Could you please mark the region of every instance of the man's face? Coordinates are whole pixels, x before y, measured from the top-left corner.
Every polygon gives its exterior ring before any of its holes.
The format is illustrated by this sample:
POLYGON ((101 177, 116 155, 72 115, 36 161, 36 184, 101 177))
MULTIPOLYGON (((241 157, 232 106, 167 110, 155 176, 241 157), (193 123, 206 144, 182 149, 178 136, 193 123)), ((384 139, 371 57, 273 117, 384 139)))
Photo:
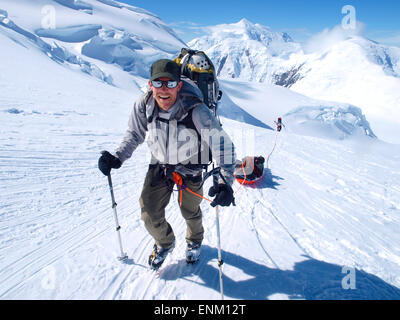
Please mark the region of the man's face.
MULTIPOLYGON (((165 84, 164 84, 159 88, 154 87, 151 82, 150 80, 149 82, 149 86, 153 93, 153 97, 154 97, 157 103, 160 108, 166 111, 170 109, 173 106, 177 99, 178 94, 183 84, 181 80, 175 88, 167 88, 165 84)), ((172 79, 166 77, 163 77, 156 80, 167 81, 172 79)))

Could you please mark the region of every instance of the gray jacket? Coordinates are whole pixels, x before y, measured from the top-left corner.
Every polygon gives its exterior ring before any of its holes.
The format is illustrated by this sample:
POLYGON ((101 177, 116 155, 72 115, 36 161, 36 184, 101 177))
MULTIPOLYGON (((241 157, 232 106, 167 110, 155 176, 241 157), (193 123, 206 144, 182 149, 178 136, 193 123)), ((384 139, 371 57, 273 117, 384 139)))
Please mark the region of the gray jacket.
POLYGON ((141 96, 135 103, 129 119, 128 128, 122 142, 115 153, 122 163, 130 157, 135 149, 146 140, 152 156, 151 163, 176 165, 175 170, 181 174, 196 176, 202 173, 202 168, 197 164, 207 164, 209 160, 208 154, 210 149, 216 165, 221 167, 221 173, 229 184, 233 183, 233 174, 236 157, 233 143, 211 111, 202 101, 202 93, 196 85, 189 80, 183 80, 183 84, 176 103, 166 112, 160 109, 153 98, 151 90, 141 96), (186 118, 191 116, 195 128, 188 128, 186 118), (200 139, 203 146, 199 147, 200 139))

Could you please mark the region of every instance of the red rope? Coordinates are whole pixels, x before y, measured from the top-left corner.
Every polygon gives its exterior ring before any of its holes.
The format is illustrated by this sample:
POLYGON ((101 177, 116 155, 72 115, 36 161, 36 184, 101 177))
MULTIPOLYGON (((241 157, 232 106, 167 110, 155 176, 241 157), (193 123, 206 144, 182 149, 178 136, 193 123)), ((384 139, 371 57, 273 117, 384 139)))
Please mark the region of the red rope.
POLYGON ((209 199, 202 196, 201 195, 194 192, 189 188, 188 187, 184 190, 186 190, 195 195, 207 201, 211 202, 213 201, 209 199))
POLYGON ((241 179, 241 182, 239 187, 234 193, 235 196, 240 189, 241 189, 244 184, 246 180, 247 176, 245 172, 244 165, 245 167, 246 162, 243 162, 241 166, 241 168, 243 172, 244 177, 245 178, 241 179))
POLYGON ((280 131, 277 131, 276 133, 274 145, 272 150, 268 156, 267 158, 266 165, 268 169, 269 167, 268 165, 270 157, 274 151, 277 143, 278 132, 280 131))
POLYGON ((182 204, 183 190, 187 190, 188 191, 194 195, 199 197, 207 201, 211 202, 213 201, 209 199, 204 197, 201 195, 193 191, 188 187, 183 184, 183 180, 181 176, 176 172, 173 172, 172 174, 173 180, 179 187, 179 204, 181 208, 182 204))
MULTIPOLYGON (((179 203, 181 207, 182 205, 182 194, 183 190, 186 190, 194 195, 203 199, 209 202, 213 201, 193 191, 188 187, 183 184, 183 180, 181 176, 177 173, 173 171, 173 180, 180 188, 179 203)), ((245 166, 246 162, 242 162, 241 168, 243 172, 244 177, 243 179, 239 179, 235 178, 241 183, 239 187, 234 193, 235 196, 243 186, 245 184, 247 176, 245 170, 245 166)), ((277 139, 279 131, 277 131, 276 134, 273 148, 269 155, 268 155, 266 163, 267 163, 267 168, 269 168, 268 163, 269 165, 269 160, 276 147, 277 141, 277 139)))

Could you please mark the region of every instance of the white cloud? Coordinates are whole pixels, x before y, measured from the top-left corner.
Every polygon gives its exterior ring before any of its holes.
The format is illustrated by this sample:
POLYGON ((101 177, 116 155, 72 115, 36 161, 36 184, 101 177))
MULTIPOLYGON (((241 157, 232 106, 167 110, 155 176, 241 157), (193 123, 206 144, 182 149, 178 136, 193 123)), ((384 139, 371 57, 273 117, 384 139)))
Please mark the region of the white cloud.
POLYGON ((318 51, 322 51, 328 49, 332 46, 337 43, 345 40, 353 36, 363 36, 365 28, 365 24, 361 22, 357 22, 355 28, 345 28, 341 25, 338 25, 331 29, 327 28, 315 35, 310 38, 304 45, 304 49, 305 53, 310 53, 318 51))

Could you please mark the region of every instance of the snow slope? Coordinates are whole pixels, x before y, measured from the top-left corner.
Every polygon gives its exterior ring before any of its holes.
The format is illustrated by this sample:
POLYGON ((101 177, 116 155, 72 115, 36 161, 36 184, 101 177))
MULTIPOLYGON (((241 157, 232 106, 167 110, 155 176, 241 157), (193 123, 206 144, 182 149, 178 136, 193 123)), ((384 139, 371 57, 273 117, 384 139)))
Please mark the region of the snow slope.
POLYGON ((348 34, 339 27, 322 32, 303 46, 293 41, 288 34, 275 32, 266 27, 242 19, 239 23, 218 25, 209 28, 207 35, 193 40, 187 44, 192 48, 205 50, 215 64, 219 75, 224 78, 270 83, 288 87, 295 91, 313 98, 350 104, 361 108, 371 123, 378 137, 388 142, 400 144, 400 117, 398 109, 400 102, 400 48, 385 46, 356 34, 348 34))
MULTIPOLYGON (((148 163, 147 147, 141 147, 124 167, 113 172, 113 177, 124 246, 130 259, 126 265, 117 261, 118 249, 107 182, 97 169, 98 150, 114 148, 122 138, 132 97, 120 92, 116 100, 113 90, 88 90, 89 81, 81 97, 63 101, 58 98, 57 111, 44 112, 45 102, 37 102, 35 108, 20 99, 1 101, 1 122, 8 125, 2 126, 1 155, 0 258, 1 277, 0 298, 7 299, 219 299, 215 220, 213 209, 204 201, 202 205, 206 232, 201 263, 187 267, 184 258, 185 223, 179 213, 176 194, 167 210, 167 217, 177 236, 177 247, 167 261, 159 279, 145 268, 153 243, 141 221, 138 199, 148 163), (125 115, 116 117, 116 110, 125 115)), ((300 136, 283 131, 262 182, 254 188, 241 188, 235 184, 237 206, 221 209, 221 219, 225 296, 229 299, 400 299, 400 250, 399 243, 400 183, 399 150, 373 139, 352 144, 312 137, 300 136), (356 268, 356 290, 342 290, 343 266, 356 268)), ((255 127, 223 118, 224 125, 234 138, 240 156, 247 154, 270 154, 275 134, 272 130, 255 127), (247 135, 255 136, 253 152, 248 149, 247 135)), ((70 91, 80 90, 71 83, 70 91)))
MULTIPOLYGON (((100 1, 94 0, 77 1, 63 0, 40 0, 33 2, 29 0, 2 0, 0 6, 0 26, 16 31, 25 38, 17 42, 26 47, 26 42, 35 44, 46 54, 67 66, 72 64, 73 70, 78 65, 83 72, 88 73, 118 87, 133 90, 142 87, 149 73, 148 67, 156 60, 162 57, 174 57, 185 44, 160 18, 146 10, 109 0, 100 1), (100 78, 97 74, 104 74, 100 78)), ((8 32, 6 36, 15 37, 8 32)))
POLYGON ((220 109, 220 114, 231 119, 237 120, 258 126, 263 126, 239 113, 234 112, 236 109, 245 110, 252 116, 262 122, 266 128, 275 127, 275 122, 278 117, 283 117, 283 121, 286 125, 289 132, 293 132, 301 134, 334 139, 340 139, 368 136, 372 138, 376 137, 361 109, 348 104, 312 99, 283 87, 264 83, 250 83, 237 80, 222 80, 221 83, 222 90, 226 93, 222 100, 222 105, 220 109))
MULTIPOLYGON (((220 299, 214 210, 204 200, 202 207, 206 231, 201 262, 189 267, 184 261, 184 236, 186 229, 175 195, 167 209, 167 218, 177 234, 177 245, 157 278, 146 266, 154 242, 144 229, 138 201, 149 158, 147 147, 142 145, 121 169, 112 172, 123 243, 129 259, 124 265, 116 259, 119 252, 107 180, 96 168, 100 150, 114 150, 123 137, 133 102, 141 92, 137 87, 127 85, 131 78, 119 78, 122 87, 112 85, 80 70, 79 65, 54 62, 47 54, 54 52, 34 37, 29 40, 15 29, 0 25, 0 40, 0 66, 0 253, 0 299, 220 299)), ((223 80, 224 98, 221 107, 223 125, 234 139, 239 157, 255 154, 267 157, 277 142, 261 182, 250 188, 234 185, 237 207, 221 208, 221 233, 225 298, 230 299, 400 299, 400 148, 365 134, 369 127, 360 110, 349 105, 312 99, 281 87, 247 82, 223 80), (343 289, 348 271, 347 267, 355 269, 355 289, 343 289), (283 116, 286 128, 278 135, 272 130, 276 116, 283 116)), ((74 7, 79 15, 95 16, 97 10, 125 10, 120 3, 105 1, 58 1, 74 7)), ((26 31, 29 23, 9 14, 9 18, 26 31)), ((206 191, 212 181, 206 181, 206 191)), ((8 2, 9 10, 14 3, 8 2)))

